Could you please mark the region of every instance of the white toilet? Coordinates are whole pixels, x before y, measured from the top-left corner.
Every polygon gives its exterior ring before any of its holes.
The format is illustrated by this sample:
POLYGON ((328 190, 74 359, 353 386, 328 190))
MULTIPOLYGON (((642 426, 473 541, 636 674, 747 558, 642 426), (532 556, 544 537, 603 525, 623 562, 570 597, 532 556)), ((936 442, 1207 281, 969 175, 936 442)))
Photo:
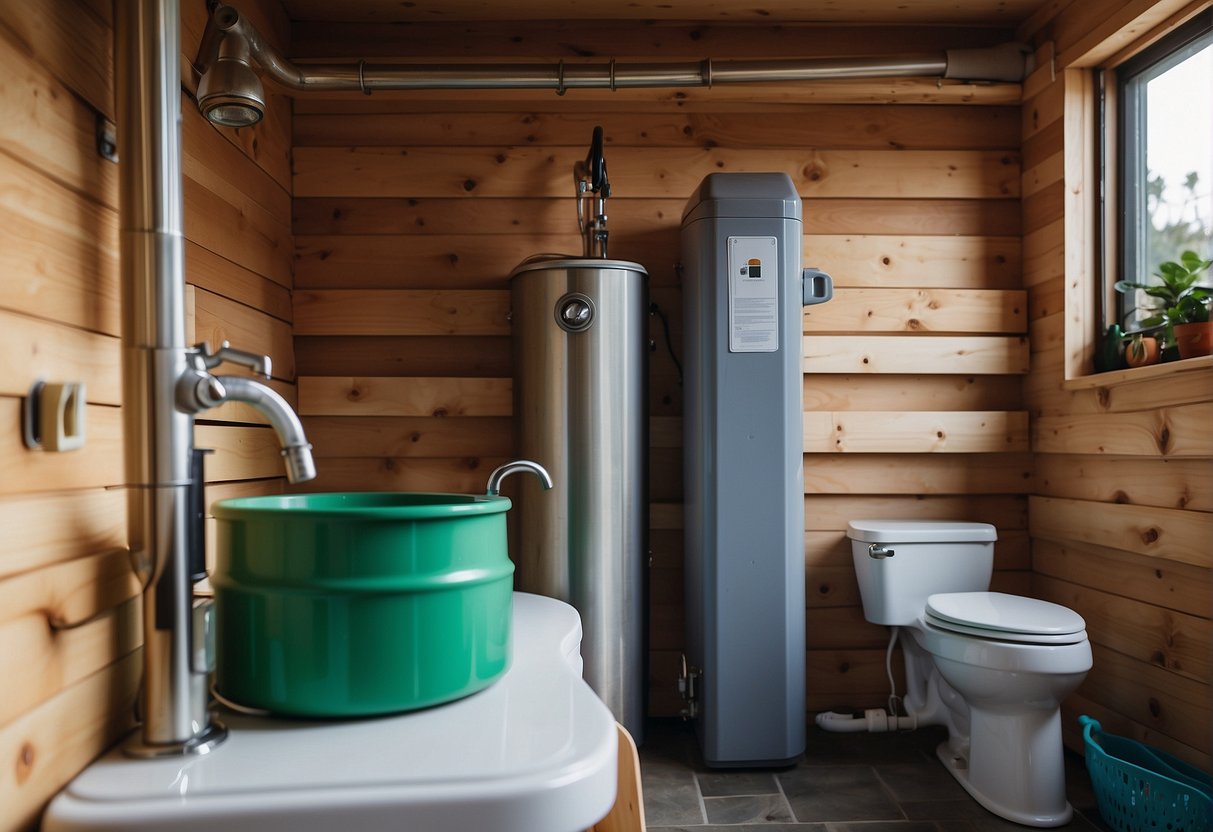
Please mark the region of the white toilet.
POLYGON ((1043 827, 1065 825, 1073 811, 1066 799, 1059 703, 1080 684, 1093 663, 1083 618, 1069 608, 1039 600, 987 591, 992 572, 995 528, 984 523, 887 520, 859 520, 850 522, 848 530, 866 620, 909 630, 909 638, 902 638, 908 689, 903 705, 915 724, 946 724, 950 737, 936 749, 938 757, 966 790, 988 810, 1017 823, 1043 827))

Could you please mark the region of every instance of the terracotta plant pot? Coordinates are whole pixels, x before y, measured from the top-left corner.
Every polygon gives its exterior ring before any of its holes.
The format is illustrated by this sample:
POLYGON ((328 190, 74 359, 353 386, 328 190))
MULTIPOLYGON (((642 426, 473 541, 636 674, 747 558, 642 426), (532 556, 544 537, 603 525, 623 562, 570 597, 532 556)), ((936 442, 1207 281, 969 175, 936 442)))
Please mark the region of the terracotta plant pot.
POLYGON ((1160 348, 1157 339, 1153 337, 1135 337, 1124 347, 1124 356, 1126 364, 1130 367, 1138 367, 1158 363, 1160 359, 1160 348))
POLYGON ((1174 325, 1173 327, 1181 358, 1189 358, 1213 354, 1213 322, 1198 322, 1174 325))

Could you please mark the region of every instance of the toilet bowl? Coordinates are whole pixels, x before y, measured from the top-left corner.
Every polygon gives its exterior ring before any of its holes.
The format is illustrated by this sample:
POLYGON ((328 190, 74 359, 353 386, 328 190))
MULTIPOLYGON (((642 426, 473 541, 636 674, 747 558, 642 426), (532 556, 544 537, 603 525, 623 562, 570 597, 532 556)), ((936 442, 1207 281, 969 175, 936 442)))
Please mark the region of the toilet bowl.
POLYGON ((918 725, 941 724, 948 728, 948 739, 937 748, 937 756, 969 794, 988 810, 1017 823, 1041 827, 1060 826, 1070 821, 1073 811, 1066 800, 1059 705, 1081 682, 1093 663, 1082 617, 1068 608, 1040 600, 987 591, 993 563, 994 528, 988 524, 915 521, 852 521, 847 529, 867 620, 904 628, 909 636, 903 639, 908 690, 903 702, 907 713, 918 725))

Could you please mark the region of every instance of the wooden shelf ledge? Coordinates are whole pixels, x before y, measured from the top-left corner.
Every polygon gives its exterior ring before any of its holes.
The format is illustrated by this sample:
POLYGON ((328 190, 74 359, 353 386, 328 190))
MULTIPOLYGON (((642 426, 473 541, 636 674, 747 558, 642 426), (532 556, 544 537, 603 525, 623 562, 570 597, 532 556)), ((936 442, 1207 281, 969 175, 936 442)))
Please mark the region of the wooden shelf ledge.
POLYGON ((1114 387, 1151 380, 1176 374, 1208 372, 1213 366, 1213 354, 1178 361, 1113 371, 1064 380, 1062 387, 1066 390, 1076 390, 1114 387))

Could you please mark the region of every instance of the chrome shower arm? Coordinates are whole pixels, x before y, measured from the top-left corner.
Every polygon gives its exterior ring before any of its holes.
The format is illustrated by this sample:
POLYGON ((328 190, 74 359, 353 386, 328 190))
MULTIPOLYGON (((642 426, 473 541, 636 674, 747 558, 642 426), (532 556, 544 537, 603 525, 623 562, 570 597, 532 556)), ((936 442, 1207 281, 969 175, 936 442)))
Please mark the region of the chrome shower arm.
POLYGON ((208 18, 193 65, 195 72, 201 76, 209 69, 220 56, 221 46, 229 36, 240 40, 247 52, 257 60, 258 64, 282 85, 295 89, 304 89, 306 84, 302 71, 288 61, 270 44, 264 40, 256 28, 233 7, 221 4, 216 7, 208 18))

